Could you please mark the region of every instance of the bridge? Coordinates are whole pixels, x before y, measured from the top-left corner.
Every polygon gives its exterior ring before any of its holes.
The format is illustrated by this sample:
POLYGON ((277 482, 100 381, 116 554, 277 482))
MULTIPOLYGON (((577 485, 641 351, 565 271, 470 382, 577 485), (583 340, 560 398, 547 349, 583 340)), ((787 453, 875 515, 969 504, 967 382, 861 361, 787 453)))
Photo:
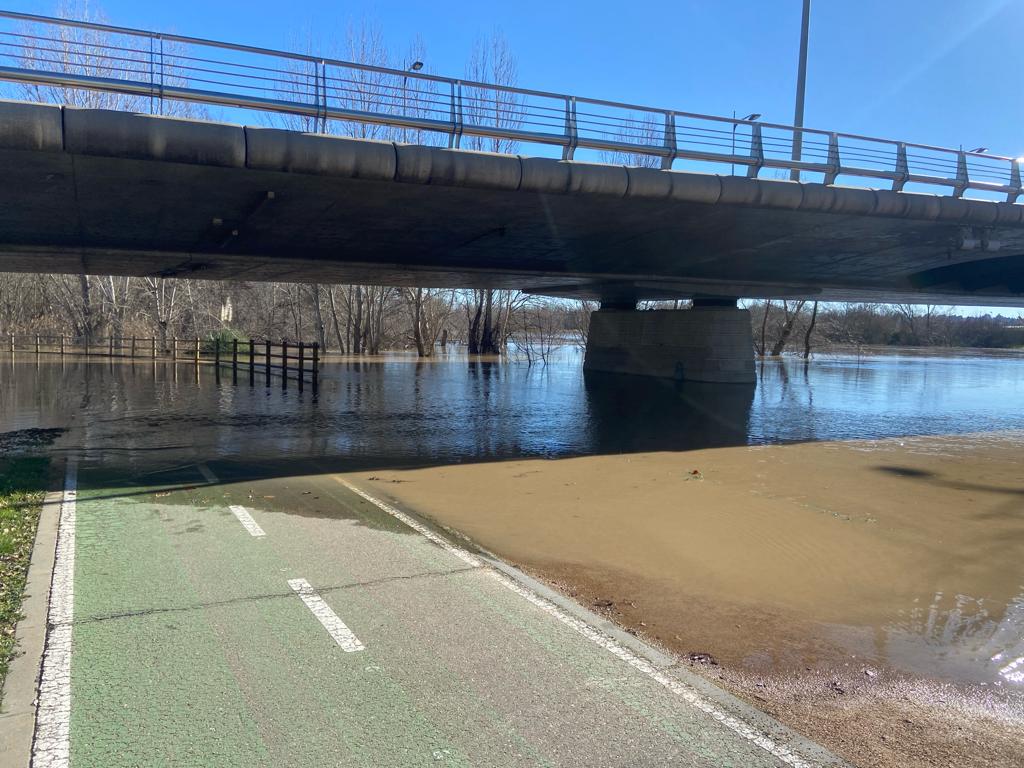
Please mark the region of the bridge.
POLYGON ((36 101, 0 101, 0 270, 515 289, 552 296, 599 299, 588 345, 586 367, 708 381, 753 381, 749 318, 735 306, 738 297, 789 298, 1024 306, 1024 205, 1020 205, 1021 159, 834 132, 704 115, 394 70, 298 54, 103 25, 0 12, 0 77, 36 101), (693 299, 693 310, 635 313, 638 299, 693 299), (88 93, 110 93, 122 110, 88 108, 88 93), (764 177, 794 170, 800 181, 764 177), (235 124, 245 114, 256 116, 255 125, 235 124))

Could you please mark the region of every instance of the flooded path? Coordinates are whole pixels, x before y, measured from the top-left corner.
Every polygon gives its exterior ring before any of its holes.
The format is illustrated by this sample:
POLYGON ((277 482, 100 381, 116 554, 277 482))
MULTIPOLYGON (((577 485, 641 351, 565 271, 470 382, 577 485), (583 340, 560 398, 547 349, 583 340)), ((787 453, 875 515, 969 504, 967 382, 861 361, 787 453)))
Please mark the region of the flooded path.
POLYGON ((324 471, 339 472, 417 512, 424 514, 546 579, 625 627, 692 660, 696 668, 861 765, 1021 765, 1024 677, 1024 477, 1024 360, 1019 357, 852 356, 765 366, 756 389, 585 377, 573 357, 542 368, 454 359, 425 363, 397 355, 377 362, 325 364, 320 395, 216 382, 211 370, 186 366, 25 359, 0 361, 0 431, 72 426, 58 447, 82 449, 84 461, 141 475, 215 459, 259 481, 279 481, 324 471))

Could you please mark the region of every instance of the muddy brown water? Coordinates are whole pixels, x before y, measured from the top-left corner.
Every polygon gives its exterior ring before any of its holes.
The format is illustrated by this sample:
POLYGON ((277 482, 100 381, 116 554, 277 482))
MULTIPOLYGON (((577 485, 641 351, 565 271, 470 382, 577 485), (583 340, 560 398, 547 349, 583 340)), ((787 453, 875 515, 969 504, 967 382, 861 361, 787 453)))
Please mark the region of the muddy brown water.
POLYGON ((675 651, 751 700, 863 765, 1024 765, 1020 695, 1024 687, 1024 355, 850 355, 764 366, 756 387, 687 385, 581 374, 578 356, 571 353, 544 367, 447 357, 423 365, 408 356, 325 364, 319 394, 240 384, 190 365, 0 357, 0 431, 71 427, 56 448, 80 450, 87 461, 131 474, 174 470, 195 461, 218 461, 227 476, 288 479, 324 469, 346 473, 547 579, 636 632, 675 651))

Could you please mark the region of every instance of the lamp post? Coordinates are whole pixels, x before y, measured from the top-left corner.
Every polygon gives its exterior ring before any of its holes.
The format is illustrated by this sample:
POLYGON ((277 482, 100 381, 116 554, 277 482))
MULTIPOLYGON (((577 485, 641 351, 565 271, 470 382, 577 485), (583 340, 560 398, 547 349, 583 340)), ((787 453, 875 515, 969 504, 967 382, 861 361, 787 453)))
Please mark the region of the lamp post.
MULTIPOLYGON (((403 117, 405 117, 408 110, 407 103, 407 92, 408 72, 415 72, 420 71, 423 67, 423 62, 419 60, 414 60, 414 61, 406 65, 405 70, 406 74, 403 75, 403 117)), ((403 127, 403 141, 406 141, 406 136, 407 128, 403 127)))
MULTIPOLYGON (((792 161, 800 161, 802 153, 802 132, 804 112, 809 22, 811 0, 803 0, 803 4, 798 73, 794 119, 794 133, 792 141, 792 161)), ((791 180, 800 181, 800 171, 796 168, 792 168, 790 176, 791 180)))
MULTIPOLYGON (((734 109, 733 114, 732 134, 731 149, 731 155, 735 158, 735 153, 736 131, 738 126, 738 122, 736 116, 736 112, 734 109)), ((757 120, 762 116, 760 113, 751 113, 738 120, 744 122, 749 122, 757 120)), ((734 175, 734 168, 735 164, 734 161, 731 165, 731 170, 730 175, 734 175)))

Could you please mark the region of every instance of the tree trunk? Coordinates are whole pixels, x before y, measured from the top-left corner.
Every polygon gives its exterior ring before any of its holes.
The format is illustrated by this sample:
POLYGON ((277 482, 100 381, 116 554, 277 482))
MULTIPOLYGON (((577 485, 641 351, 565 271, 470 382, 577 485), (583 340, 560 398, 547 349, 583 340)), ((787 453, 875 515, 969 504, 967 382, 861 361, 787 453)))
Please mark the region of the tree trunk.
POLYGON ((780 336, 773 347, 770 356, 777 357, 781 355, 791 335, 800 312, 805 302, 797 302, 796 306, 791 313, 788 308, 788 302, 783 302, 784 312, 786 313, 785 320, 780 336))
POLYGON ((819 304, 816 300, 813 304, 812 312, 809 324, 804 339, 804 352, 803 356, 805 360, 809 359, 811 352, 811 338, 815 327, 818 311, 819 304))
POLYGON ((328 295, 332 319, 333 328, 336 338, 339 353, 344 355, 346 347, 345 341, 342 336, 338 315, 337 305, 335 299, 334 286, 328 287, 328 295))

